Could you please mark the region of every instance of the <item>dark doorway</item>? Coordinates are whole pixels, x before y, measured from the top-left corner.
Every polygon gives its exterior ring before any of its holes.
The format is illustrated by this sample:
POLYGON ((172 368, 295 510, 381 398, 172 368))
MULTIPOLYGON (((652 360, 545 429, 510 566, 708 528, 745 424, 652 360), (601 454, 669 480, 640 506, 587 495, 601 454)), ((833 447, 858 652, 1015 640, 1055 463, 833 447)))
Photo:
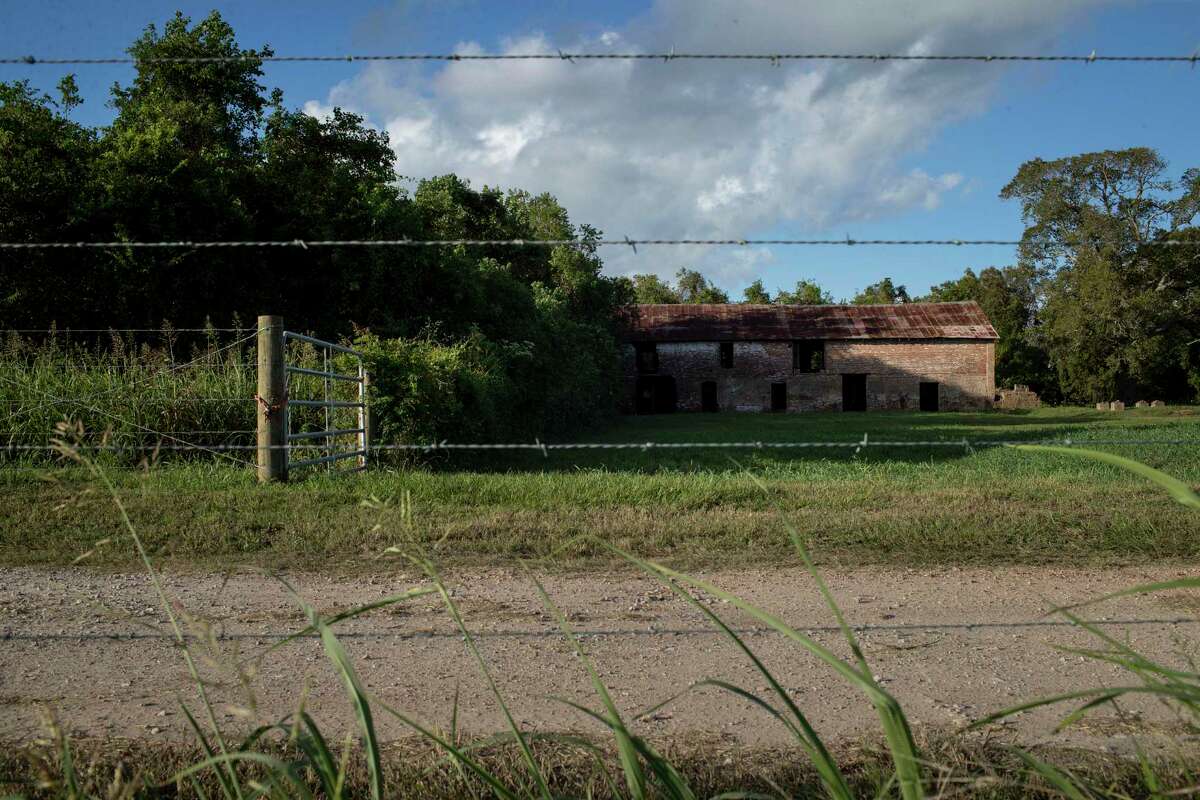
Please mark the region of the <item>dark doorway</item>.
POLYGON ((843 411, 867 411, 866 390, 866 375, 860 374, 842 374, 842 393, 843 397, 842 404, 843 411))
POLYGON ((676 399, 675 380, 669 376, 639 376, 635 388, 635 413, 640 414, 649 414, 670 413, 676 411, 676 399))
POLYGON ((919 406, 921 411, 935 412, 939 410, 939 384, 936 382, 921 382, 919 385, 919 406))
POLYGON ((787 407, 787 396, 786 383, 771 383, 771 410, 778 412, 786 411, 787 407))
POLYGON ((706 381, 701 383, 701 410, 704 412, 715 412, 719 411, 717 397, 717 386, 715 381, 706 381))

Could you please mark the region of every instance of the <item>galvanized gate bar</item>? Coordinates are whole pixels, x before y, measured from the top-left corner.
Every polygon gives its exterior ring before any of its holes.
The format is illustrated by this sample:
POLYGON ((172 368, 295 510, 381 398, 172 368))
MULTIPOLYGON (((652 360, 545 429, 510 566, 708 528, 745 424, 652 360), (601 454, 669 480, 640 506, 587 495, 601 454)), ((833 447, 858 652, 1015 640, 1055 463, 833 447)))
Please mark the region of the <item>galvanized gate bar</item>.
POLYGON ((354 382, 359 382, 361 378, 357 376, 336 373, 299 367, 287 366, 286 371, 290 373, 307 375, 329 379, 333 379, 354 382))
POLYGON ((313 400, 293 400, 289 403, 296 406, 309 407, 351 408, 358 408, 366 406, 361 402, 335 401, 313 400))
POLYGON ((362 428, 344 429, 340 430, 326 429, 319 431, 304 432, 291 434, 287 436, 288 440, 295 440, 317 438, 328 438, 353 434, 358 434, 363 432, 362 428))
POLYGON ((332 468, 337 461, 353 458, 358 462, 354 469, 341 471, 357 471, 366 467, 369 450, 367 435, 367 376, 361 353, 345 346, 286 330, 282 338, 311 344, 321 351, 322 369, 315 369, 293 365, 285 365, 287 375, 309 376, 322 379, 322 399, 291 399, 289 392, 285 410, 285 434, 288 445, 285 449, 288 468, 295 468, 325 464, 332 468), (291 406, 323 409, 324 425, 322 430, 291 433, 291 406), (317 448, 325 450, 325 454, 317 457, 292 460, 291 455, 291 441, 323 440, 323 444, 316 444, 317 448), (333 426, 334 411, 341 408, 357 408, 357 427, 338 429, 333 426), (334 399, 331 381, 336 381, 357 383, 357 402, 334 399), (334 353, 347 354, 357 359, 356 374, 344 374, 333 371, 331 360, 334 353), (355 436, 357 447, 352 450, 335 451, 337 437, 355 436))
POLYGON ((306 342, 327 350, 331 350, 344 353, 355 356, 361 359, 363 354, 345 346, 330 342, 318 339, 298 333, 285 331, 285 338, 306 342))

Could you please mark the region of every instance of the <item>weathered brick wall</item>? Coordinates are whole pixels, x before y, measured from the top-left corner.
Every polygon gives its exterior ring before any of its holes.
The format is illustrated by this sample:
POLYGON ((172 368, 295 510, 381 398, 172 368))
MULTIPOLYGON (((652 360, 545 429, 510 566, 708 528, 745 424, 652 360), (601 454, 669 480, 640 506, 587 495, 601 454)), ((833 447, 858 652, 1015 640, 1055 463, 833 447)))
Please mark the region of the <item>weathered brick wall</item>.
MULTIPOLYGON (((938 382, 940 407, 946 410, 989 408, 994 395, 994 344, 986 341, 939 340, 907 341, 875 340, 867 341, 830 341, 825 343, 825 370, 814 374, 793 371, 791 342, 735 342, 732 368, 721 368, 717 342, 658 343, 659 374, 675 378, 678 408, 684 411, 701 411, 701 383, 715 381, 719 410, 762 411, 771 409, 771 383, 786 382, 788 411, 839 410, 842 404, 842 373, 867 374, 867 400, 869 409, 898 409, 919 407, 919 382, 938 382)), ((626 345, 623 358, 630 409, 637 377, 633 346, 626 345)))

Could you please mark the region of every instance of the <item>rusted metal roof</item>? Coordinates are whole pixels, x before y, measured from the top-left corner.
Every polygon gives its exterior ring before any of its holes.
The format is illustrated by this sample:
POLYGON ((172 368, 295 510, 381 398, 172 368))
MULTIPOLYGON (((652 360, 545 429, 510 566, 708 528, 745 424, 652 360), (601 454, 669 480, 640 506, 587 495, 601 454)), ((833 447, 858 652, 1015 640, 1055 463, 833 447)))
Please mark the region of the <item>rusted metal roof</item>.
POLYGON ((977 302, 914 303, 893 305, 799 305, 709 304, 646 304, 634 306, 625 331, 628 341, 705 341, 750 340, 755 341, 813 339, 967 339, 994 340, 999 337, 977 302))

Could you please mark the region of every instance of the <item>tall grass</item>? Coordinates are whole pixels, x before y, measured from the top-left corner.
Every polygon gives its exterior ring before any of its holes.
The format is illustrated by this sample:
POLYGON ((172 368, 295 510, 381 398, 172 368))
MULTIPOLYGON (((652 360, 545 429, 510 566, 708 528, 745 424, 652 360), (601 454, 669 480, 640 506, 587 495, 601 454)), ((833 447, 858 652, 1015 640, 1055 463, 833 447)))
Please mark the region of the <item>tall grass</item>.
MULTIPOLYGON (((0 407, 7 417, 0 435, 0 446, 47 446, 57 423, 69 417, 90 433, 84 445, 140 446, 181 441, 203 445, 252 443, 255 417, 254 398, 256 382, 254 339, 230 333, 177 333, 167 326, 157 335, 115 333, 96 335, 51 332, 44 337, 28 338, 10 332, 0 347, 0 407)), ((48 453, 11 448, 0 450, 0 457, 38 458, 48 453)), ((129 457, 142 458, 146 451, 130 451, 129 457)))
MULTIPOLYGON (((0 459, 41 461, 54 456, 49 446, 56 425, 69 417, 87 435, 79 447, 105 448, 101 463, 137 463, 148 459, 213 458, 212 448, 231 461, 252 461, 255 440, 257 375, 255 332, 177 332, 167 325, 156 334, 112 332, 97 334, 50 331, 44 336, 25 337, 9 331, 0 346, 0 410, 7 420, 0 430, 0 459)), ((332 409, 327 420, 322 408, 293 407, 290 413, 293 432, 357 427, 357 412, 352 409, 332 409)), ((327 365, 312 344, 291 341, 287 354, 288 364, 353 373, 355 367, 342 355, 327 365)), ((290 374, 288 392, 295 399, 322 399, 325 391, 320 378, 290 374)), ((356 384, 333 380, 328 390, 332 400, 357 400, 356 384)), ((298 450, 319 449, 320 441, 295 443, 298 450)))
MULTIPOLYGON (((520 729, 431 558, 407 538, 390 550, 423 569, 433 588, 415 589, 336 616, 324 617, 288 587, 310 622, 298 635, 317 633, 331 666, 343 684, 356 721, 358 746, 347 743, 339 757, 303 705, 290 717, 261 727, 236 744, 221 730, 173 606, 135 528, 103 470, 64 441, 59 443, 62 454, 81 461, 112 494, 128 537, 150 575, 196 689, 197 717, 185 703, 183 710, 205 757, 179 770, 160 786, 129 784, 127 796, 188 785, 197 797, 232 800, 366 796, 376 800, 389 796, 375 719, 388 715, 416 732, 460 771, 471 795, 506 798, 555 796, 533 745, 547 737, 520 729), (520 753, 515 770, 501 774, 480 759, 477 748, 461 745, 453 728, 449 736, 389 705, 365 687, 333 627, 341 620, 427 594, 440 596, 508 721, 508 730, 496 740, 512 743, 520 753), (364 785, 347 779, 356 761, 367 775, 364 785)), ((944 778, 918 749, 902 705, 875 680, 864 653, 807 552, 801 532, 784 520, 790 541, 809 570, 852 655, 846 660, 774 615, 707 581, 612 548, 701 612, 766 681, 770 693, 760 693, 718 680, 704 681, 754 705, 789 731, 816 771, 824 795, 839 800, 863 796, 847 777, 843 766, 765 664, 719 614, 692 593, 697 590, 721 599, 797 645, 799 654, 813 657, 859 691, 877 711, 891 765, 874 785, 874 796, 915 800, 948 793, 944 778)), ((605 794, 617 797, 692 800, 700 795, 672 760, 630 727, 567 620, 532 574, 541 599, 576 652, 583 673, 592 685, 598 706, 561 701, 606 732, 617 757, 615 766, 597 743, 578 737, 556 737, 556 741, 591 755, 605 794)), ((1200 675, 1156 663, 1065 609, 1057 610, 1099 639, 1097 648, 1072 648, 1068 652, 1118 665, 1140 682, 1126 686, 1088 689, 1017 705, 979 721, 980 726, 1035 706, 1077 700, 1083 703, 1063 720, 1065 725, 1094 709, 1133 693, 1151 694, 1200 726, 1200 675)), ((1139 750, 1138 786, 1100 784, 1026 751, 1013 749, 1019 768, 1009 779, 1017 782, 1016 792, 1076 798, 1145 796, 1159 799, 1196 792, 1196 785, 1176 784, 1139 750)), ((58 732, 57 774, 45 788, 65 798, 87 796, 69 741, 58 732)), ((1160 472, 1135 464, 1116 462, 1172 492, 1178 502, 1200 504, 1195 494, 1160 472)), ((1127 590, 1131 592, 1200 587, 1200 579, 1186 579, 1127 590)), ((996 795, 992 782, 973 783, 980 795, 996 795)), ((769 797, 748 790, 721 795, 725 797, 769 797)), ((1083 451, 1084 458, 1111 457, 1083 451)), ((685 692, 667 702, 683 702, 685 692)))

